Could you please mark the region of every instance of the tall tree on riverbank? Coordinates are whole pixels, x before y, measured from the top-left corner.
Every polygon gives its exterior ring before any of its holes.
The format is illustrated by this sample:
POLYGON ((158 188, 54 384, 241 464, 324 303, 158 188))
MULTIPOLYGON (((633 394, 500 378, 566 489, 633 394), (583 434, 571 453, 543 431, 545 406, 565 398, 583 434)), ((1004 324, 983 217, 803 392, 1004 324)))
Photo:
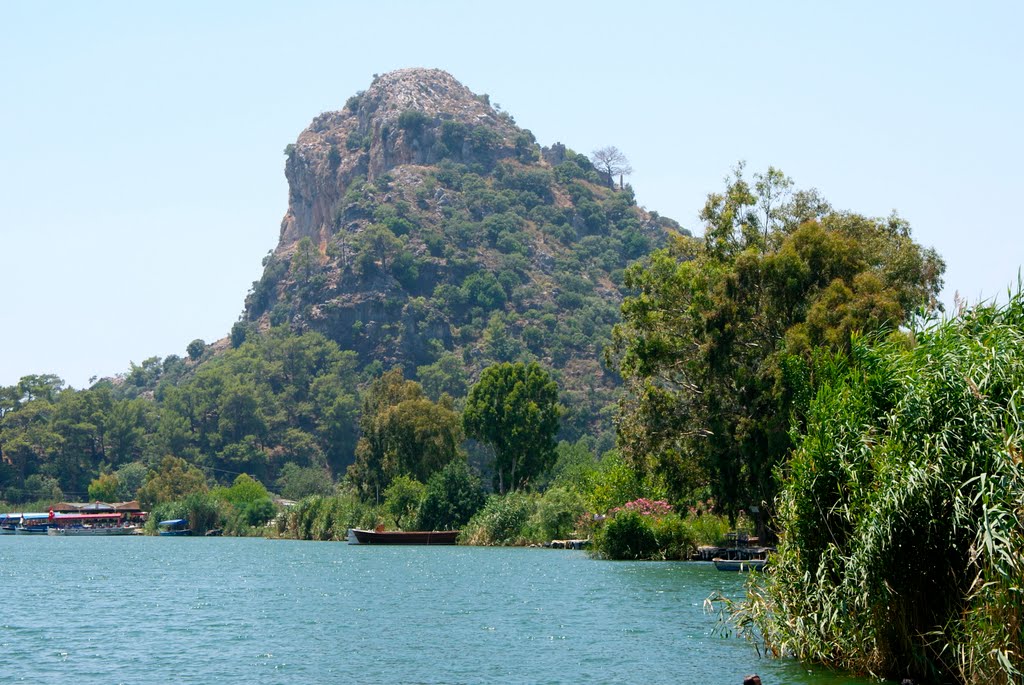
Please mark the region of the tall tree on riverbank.
POLYGON ((790 427, 807 401, 811 377, 808 362, 815 347, 847 349, 853 331, 895 330, 918 311, 935 308, 944 265, 936 253, 913 242, 908 224, 897 216, 879 220, 834 210, 813 191, 790 192, 789 180, 774 168, 751 188, 738 166, 723 192, 710 194, 701 216, 705 223, 703 240, 681 236, 626 272, 625 284, 636 293, 622 304, 623 323, 616 327, 608 361, 618 366, 629 391, 619 408, 618 431, 622 452, 638 470, 660 476, 680 500, 708 488, 730 515, 749 505, 770 505, 777 490, 772 472, 791 448, 790 427))
POLYGON ((502 495, 507 490, 517 490, 551 466, 555 458, 555 436, 558 430, 561 408, 558 404, 558 387, 547 372, 536 363, 524 364, 520 362, 496 364, 485 369, 478 383, 470 390, 463 416, 463 423, 467 436, 490 445, 495 451, 495 487, 502 495))

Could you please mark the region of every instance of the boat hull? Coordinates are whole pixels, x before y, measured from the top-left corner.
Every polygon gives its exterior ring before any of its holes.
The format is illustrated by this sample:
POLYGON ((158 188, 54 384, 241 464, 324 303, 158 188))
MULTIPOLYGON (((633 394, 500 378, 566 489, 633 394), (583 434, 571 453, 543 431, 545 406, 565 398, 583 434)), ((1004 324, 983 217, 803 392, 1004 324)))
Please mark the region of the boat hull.
POLYGON ((359 544, 413 545, 455 545, 459 531, 391 531, 383 532, 353 529, 352 532, 359 544))
POLYGON ((188 529, 184 530, 165 530, 159 532, 159 536, 192 536, 192 531, 188 529))
POLYGON ((110 528, 53 528, 49 529, 48 534, 52 536, 70 536, 75 537, 82 536, 86 537, 97 536, 107 536, 130 535, 135 533, 135 529, 126 527, 112 527, 110 528))
POLYGON ((712 560, 717 570, 722 571, 736 572, 761 571, 766 563, 766 559, 759 559, 733 560, 716 558, 712 560))

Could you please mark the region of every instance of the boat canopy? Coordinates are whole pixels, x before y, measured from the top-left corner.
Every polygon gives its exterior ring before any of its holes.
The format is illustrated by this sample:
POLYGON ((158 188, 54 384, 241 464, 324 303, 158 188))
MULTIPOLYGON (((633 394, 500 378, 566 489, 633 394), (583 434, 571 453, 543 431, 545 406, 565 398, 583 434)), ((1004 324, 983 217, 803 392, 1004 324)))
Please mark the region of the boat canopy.
POLYGON ((58 513, 54 515, 55 520, 61 521, 78 520, 119 520, 122 515, 118 512, 113 512, 111 513, 87 514, 66 514, 58 513))
POLYGON ((189 522, 185 519, 176 519, 172 520, 167 520, 159 522, 159 526, 165 526, 184 525, 189 522))
POLYGON ((22 515, 23 520, 39 520, 51 518, 49 513, 26 513, 22 515))

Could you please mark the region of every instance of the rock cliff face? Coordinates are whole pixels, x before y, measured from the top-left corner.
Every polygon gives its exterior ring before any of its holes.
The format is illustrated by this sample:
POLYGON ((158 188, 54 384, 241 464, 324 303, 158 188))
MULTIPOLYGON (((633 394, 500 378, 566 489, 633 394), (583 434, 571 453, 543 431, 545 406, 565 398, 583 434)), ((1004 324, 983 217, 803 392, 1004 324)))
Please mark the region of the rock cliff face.
POLYGON ((514 154, 514 138, 519 131, 507 116, 502 118, 489 104, 486 97, 478 97, 446 72, 435 69, 403 69, 377 77, 366 91, 350 98, 343 110, 319 114, 291 148, 285 171, 290 187, 289 207, 281 227, 281 245, 287 245, 307 236, 317 241, 326 241, 335 222, 335 210, 352 180, 361 175, 371 182, 383 174, 401 165, 431 165, 447 158, 469 163, 488 155, 499 157, 514 154), (460 124, 469 133, 455 136, 450 133, 460 128, 451 124, 460 124), (444 125, 447 121, 449 136, 445 138, 444 125))
POLYGON ((245 317, 250 326, 282 325, 319 331, 359 354, 362 364, 374 370, 402 366, 407 377, 420 380, 432 396, 445 392, 459 398, 487 363, 533 358, 554 369, 569 410, 565 437, 581 436, 613 399, 617 381, 599 361, 612 325, 617 321, 623 267, 661 243, 678 224, 636 207, 631 189, 615 191, 586 158, 559 144, 541 149, 531 133, 440 69, 406 69, 375 77, 368 89, 351 97, 341 111, 320 114, 287 150, 286 175, 290 185, 289 205, 282 224, 279 245, 265 263, 265 273, 247 298, 245 317))

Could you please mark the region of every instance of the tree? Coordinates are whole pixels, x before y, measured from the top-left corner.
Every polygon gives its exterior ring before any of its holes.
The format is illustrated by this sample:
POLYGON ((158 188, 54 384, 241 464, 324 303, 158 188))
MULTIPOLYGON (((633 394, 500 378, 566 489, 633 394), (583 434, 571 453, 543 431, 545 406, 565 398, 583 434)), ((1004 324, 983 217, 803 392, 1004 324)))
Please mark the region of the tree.
POLYGON ((415 523, 418 517, 420 506, 426 491, 426 486, 422 483, 405 475, 396 477, 384 492, 385 508, 394 518, 399 528, 415 523))
POLYGON ((772 654, 782 652, 844 670, 871 670, 880 677, 942 683, 1020 683, 1023 670, 1024 609, 1019 598, 1024 582, 1024 520, 1024 462, 1021 457, 1024 417, 1018 409, 1024 378, 1024 292, 1018 290, 1004 306, 981 305, 950 320, 918 327, 906 336, 856 339, 852 355, 819 355, 814 368, 818 383, 786 470, 788 477, 778 500, 782 542, 768 574, 736 615, 772 654))
POLYGON ((197 338, 188 344, 186 351, 189 357, 193 361, 198 361, 203 354, 206 348, 206 344, 204 340, 197 338))
POLYGON ((386 373, 371 385, 364 400, 363 416, 360 421, 362 433, 356 448, 356 462, 348 469, 349 478, 358 485, 365 497, 376 496, 396 477, 406 475, 422 482, 459 455, 459 447, 463 438, 460 416, 450 408, 426 399, 418 382, 404 380, 399 368, 386 373))
POLYGON ((495 453, 495 484, 501 495, 508 489, 515 490, 524 486, 534 477, 544 472, 555 461, 555 439, 562 410, 558 403, 558 386, 551 378, 549 373, 534 362, 527 365, 520 362, 492 365, 484 370, 479 381, 470 390, 463 416, 463 423, 467 436, 490 445, 495 453))
POLYGON ((167 455, 162 461, 158 471, 150 471, 146 482, 140 490, 138 494, 141 505, 146 508, 151 508, 157 504, 174 501, 181 500, 193 493, 205 493, 207 489, 206 478, 203 472, 183 459, 167 455))
POLYGON ((593 151, 591 159, 596 169, 608 176, 609 186, 614 187, 616 176, 630 175, 633 171, 626 156, 614 146, 608 146, 593 151))
POLYGON ((426 490, 421 504, 417 521, 417 528, 424 530, 458 529, 465 525, 480 508, 486 499, 479 480, 471 470, 464 459, 456 459, 431 477, 426 485, 426 490))
POLYGON ((91 482, 88 488, 88 494, 90 501, 113 502, 117 500, 117 496, 121 486, 120 481, 116 475, 107 473, 109 474, 102 474, 91 482))
MULTIPOLYGON (((723 192, 710 194, 701 217, 706 221, 704 240, 680 238, 627 271, 625 285, 635 292, 622 305, 623 323, 615 328, 608 362, 617 365, 629 391, 620 405, 617 427, 622 453, 640 473, 657 475, 683 501, 707 487, 730 516, 752 504, 768 509, 778 489, 772 473, 791 448, 791 427, 798 421, 811 393, 810 361, 819 347, 847 351, 853 333, 897 328, 921 309, 934 308, 944 265, 935 252, 912 241, 908 226, 896 218, 876 219, 830 210, 818 219, 806 220, 806 203, 797 208, 773 204, 789 181, 774 168, 751 189, 738 165, 723 192)), ((828 206, 819 201, 814 212, 828 206)))

